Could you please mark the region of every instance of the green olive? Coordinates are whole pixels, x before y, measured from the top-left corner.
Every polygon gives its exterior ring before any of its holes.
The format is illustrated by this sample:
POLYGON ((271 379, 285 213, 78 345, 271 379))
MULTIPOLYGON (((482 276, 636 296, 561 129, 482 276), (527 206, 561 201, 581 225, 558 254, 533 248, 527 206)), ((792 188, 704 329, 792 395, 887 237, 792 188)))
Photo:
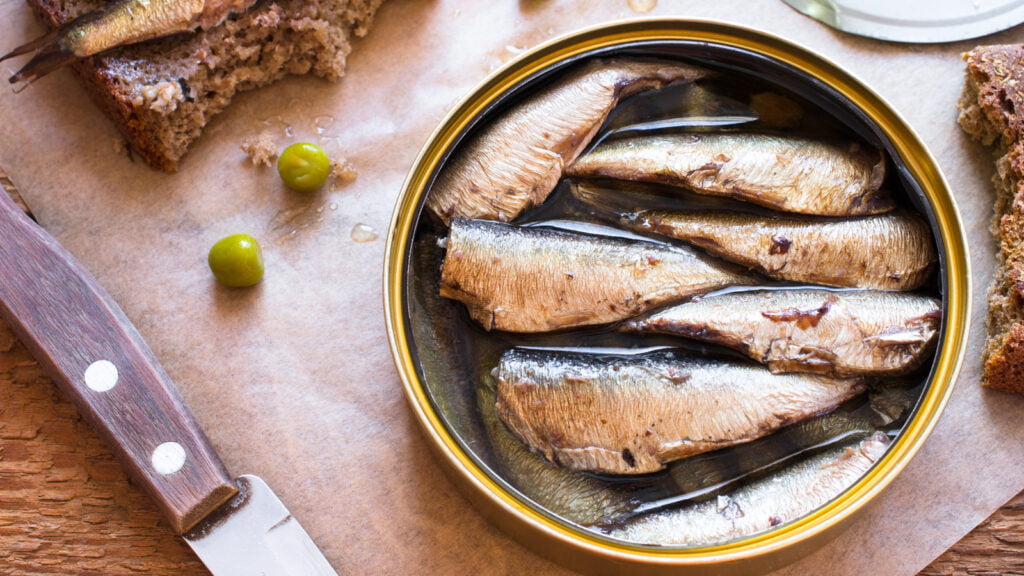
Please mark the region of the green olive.
POLYGON ((315 144, 307 143, 297 143, 289 146, 283 150, 278 159, 278 171, 285 184, 291 189, 303 192, 312 192, 320 188, 326 180, 330 171, 330 160, 324 150, 315 144))
POLYGON ((234 287, 245 287, 257 284, 262 278, 264 274, 264 264, 262 250, 256 239, 249 234, 235 234, 223 238, 214 244, 209 253, 208 262, 211 270, 218 281, 225 286, 234 287))

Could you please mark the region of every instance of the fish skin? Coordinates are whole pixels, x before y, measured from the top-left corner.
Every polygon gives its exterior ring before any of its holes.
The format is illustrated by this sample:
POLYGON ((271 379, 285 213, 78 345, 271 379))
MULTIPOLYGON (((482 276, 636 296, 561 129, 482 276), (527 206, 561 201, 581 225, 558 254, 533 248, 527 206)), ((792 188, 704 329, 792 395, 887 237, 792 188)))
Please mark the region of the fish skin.
POLYGON ((486 329, 516 332, 540 332, 619 321, 639 314, 661 304, 681 301, 688 297, 727 286, 753 283, 755 278, 686 247, 537 227, 523 227, 493 221, 452 219, 441 276, 441 295, 465 303, 473 319, 486 329))
POLYGON ((598 146, 566 169, 566 175, 576 178, 608 178, 658 183, 687 188, 697 193, 728 197, 781 211, 828 216, 847 216, 883 213, 893 209, 894 201, 890 193, 881 188, 885 172, 885 160, 881 151, 853 145, 842 147, 832 143, 802 138, 755 134, 717 133, 691 133, 680 135, 664 135, 612 141, 598 146))
POLYGON ((619 329, 628 332, 651 332, 678 335, 718 344, 734 349, 767 366, 773 373, 806 372, 836 376, 904 374, 918 367, 935 344, 942 317, 941 302, 935 298, 902 292, 779 289, 728 292, 697 299, 623 323, 619 329))
POLYGON ((134 43, 177 33, 211 28, 221 25, 230 15, 244 12, 256 4, 256 0, 122 0, 108 5, 102 14, 97 14, 94 20, 71 26, 67 36, 69 46, 77 57, 90 56, 121 45, 134 43))
POLYGON ((608 531, 609 536, 634 543, 667 546, 703 546, 716 544, 766 531, 776 526, 802 517, 834 499, 860 479, 884 454, 888 447, 888 437, 879 431, 865 440, 812 457, 715 499, 638 517, 608 531))
POLYGON ((590 142, 618 100, 643 91, 662 88, 676 82, 691 81, 707 76, 708 71, 676 62, 616 58, 592 60, 572 70, 543 90, 501 114, 484 129, 469 138, 446 164, 430 191, 426 202, 427 208, 446 224, 452 217, 489 219, 511 221, 524 210, 542 203, 552 191, 561 177, 563 167, 573 161, 590 142))
POLYGON ((497 369, 497 410, 502 419, 527 446, 566 468, 613 474, 640 474, 659 471, 672 460, 757 439, 778 429, 828 411, 867 390, 861 378, 834 379, 813 375, 774 375, 759 366, 657 352, 633 356, 610 356, 513 348, 502 356, 497 369))
POLYGON ((725 210, 686 210, 682 211, 646 211, 622 216, 621 221, 631 229, 659 234, 697 245, 722 258, 749 267, 772 278, 840 287, 869 288, 883 290, 911 290, 921 287, 929 278, 938 259, 929 227, 922 219, 903 211, 860 218, 821 221, 782 216, 777 217, 725 210))
POLYGON ((102 13, 97 11, 95 19, 83 19, 77 23, 70 22, 67 45, 78 58, 86 57, 120 45, 133 43, 165 35, 192 30, 207 3, 203 0, 124 0, 108 5, 102 13))

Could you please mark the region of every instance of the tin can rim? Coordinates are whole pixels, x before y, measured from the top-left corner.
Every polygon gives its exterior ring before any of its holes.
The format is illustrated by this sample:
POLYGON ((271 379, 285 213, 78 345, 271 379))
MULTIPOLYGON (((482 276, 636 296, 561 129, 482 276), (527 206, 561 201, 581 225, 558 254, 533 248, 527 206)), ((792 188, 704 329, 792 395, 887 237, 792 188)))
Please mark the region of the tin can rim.
POLYGON ((451 476, 482 513, 522 540, 551 546, 539 553, 583 552, 571 561, 586 568, 610 560, 661 567, 704 566, 756 559, 817 538, 865 506, 903 470, 928 437, 950 397, 963 359, 970 321, 971 279, 966 236, 957 206, 939 166, 912 128, 882 97, 832 61, 776 35, 745 26, 714 20, 675 18, 638 18, 585 28, 559 37, 527 51, 493 72, 452 109, 428 139, 406 177, 395 206, 388 235, 384 264, 383 287, 386 326, 392 354, 408 401, 420 425, 451 476), (666 42, 675 40, 696 41, 736 48, 768 56, 818 79, 847 98, 886 134, 907 171, 918 181, 935 216, 935 229, 944 265, 942 272, 945 289, 946 317, 931 381, 914 415, 884 457, 852 487, 830 503, 799 520, 766 533, 715 546, 696 548, 664 548, 621 543, 571 528, 540 513, 517 498, 466 455, 431 404, 410 350, 410 337, 406 320, 406 267, 412 236, 432 173, 465 129, 503 92, 554 65, 588 54, 636 42, 666 42))

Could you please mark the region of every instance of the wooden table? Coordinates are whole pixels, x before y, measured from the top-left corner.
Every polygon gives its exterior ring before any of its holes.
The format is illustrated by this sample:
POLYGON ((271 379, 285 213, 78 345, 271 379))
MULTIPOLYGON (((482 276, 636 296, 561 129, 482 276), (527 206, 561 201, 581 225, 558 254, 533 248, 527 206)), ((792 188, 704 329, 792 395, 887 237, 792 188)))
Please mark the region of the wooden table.
MULTIPOLYGON (((26 576, 63 574, 116 576, 146 574, 150 576, 198 576, 208 574, 181 539, 175 537, 152 503, 131 483, 111 453, 50 380, 5 323, 0 320, 0 574, 26 576)), ((920 576, 1024 576, 1024 495, 1023 491, 921 572, 920 576)), ((0 184, 11 187, 1 169, 0 184)))

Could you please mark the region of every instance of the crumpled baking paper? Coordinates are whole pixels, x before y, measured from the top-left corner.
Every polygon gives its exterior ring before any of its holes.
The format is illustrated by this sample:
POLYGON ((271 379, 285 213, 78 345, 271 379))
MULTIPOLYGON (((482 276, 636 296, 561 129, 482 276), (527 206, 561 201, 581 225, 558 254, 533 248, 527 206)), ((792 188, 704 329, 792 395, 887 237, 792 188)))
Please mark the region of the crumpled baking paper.
MULTIPOLYGON (((802 16, 779 2, 663 0, 649 13, 636 14, 626 0, 555 2, 536 0, 485 2, 388 0, 367 38, 356 42, 346 77, 337 85, 311 78, 290 78, 269 88, 239 96, 227 112, 213 120, 175 174, 162 174, 124 156, 118 135, 67 70, 57 71, 20 93, 0 89, 0 162, 44 226, 97 276, 136 324, 179 387, 231 472, 261 474, 287 504, 341 574, 569 574, 508 538, 475 511, 441 472, 410 413, 390 356, 383 319, 381 275, 388 222, 402 182, 421 146, 449 108, 494 68, 540 42, 585 26, 636 16, 669 16, 723 20, 775 33, 834 60, 881 94, 918 132, 938 160, 959 203, 971 247, 974 284, 972 336, 956 390, 933 435, 900 477, 828 545, 777 574, 913 575, 1024 487, 1022 398, 982 389, 978 384, 987 290, 996 246, 988 231, 994 197, 989 184, 993 158, 957 128, 955 105, 964 81, 960 54, 979 43, 1019 42, 1022 34, 1014 29, 983 40, 933 46, 891 44, 844 35, 802 16), (355 166, 359 178, 309 196, 285 190, 272 168, 253 167, 239 147, 243 140, 265 131, 281 146, 294 140, 320 140, 355 166), (220 236, 248 231, 263 240, 268 274, 254 290, 233 290, 217 287, 205 264, 207 250, 220 236)), ((2 52, 42 32, 21 0, 1 0, 2 52)), ((23 60, 0 63, 0 75, 9 76, 23 60)))

